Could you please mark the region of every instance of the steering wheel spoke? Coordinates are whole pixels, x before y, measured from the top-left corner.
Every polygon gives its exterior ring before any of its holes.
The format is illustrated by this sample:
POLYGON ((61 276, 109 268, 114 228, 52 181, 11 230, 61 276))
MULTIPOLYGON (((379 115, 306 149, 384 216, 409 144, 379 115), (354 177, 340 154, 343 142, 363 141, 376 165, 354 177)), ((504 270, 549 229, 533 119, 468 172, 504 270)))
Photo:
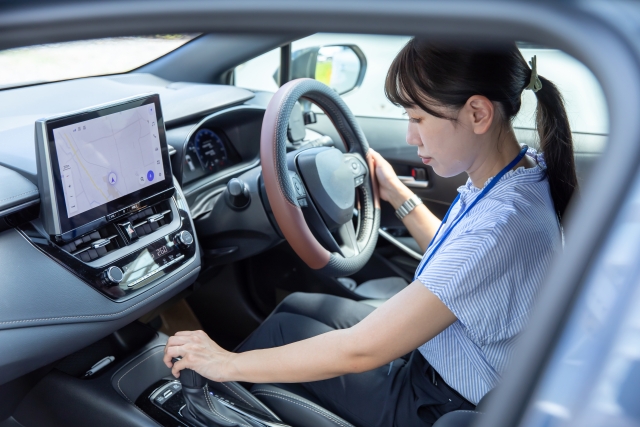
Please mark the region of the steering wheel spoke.
POLYGON ((351 220, 339 227, 337 234, 341 242, 340 247, 343 256, 347 258, 352 257, 358 255, 361 251, 360 247, 358 243, 357 238, 356 231, 352 221, 351 220))

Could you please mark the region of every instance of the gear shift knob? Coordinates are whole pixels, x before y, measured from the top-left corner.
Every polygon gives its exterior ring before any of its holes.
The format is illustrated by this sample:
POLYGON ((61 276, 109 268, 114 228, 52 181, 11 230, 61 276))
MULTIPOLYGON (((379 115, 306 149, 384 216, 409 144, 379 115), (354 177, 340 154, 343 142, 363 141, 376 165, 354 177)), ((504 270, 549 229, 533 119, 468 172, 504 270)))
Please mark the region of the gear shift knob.
MULTIPOLYGON (((206 384, 206 379, 202 376, 196 372, 190 369, 182 369, 180 373, 179 381, 181 382, 183 388, 195 389, 199 389, 203 388, 206 384)), ((175 363, 181 359, 178 358, 173 358, 171 362, 175 363)))

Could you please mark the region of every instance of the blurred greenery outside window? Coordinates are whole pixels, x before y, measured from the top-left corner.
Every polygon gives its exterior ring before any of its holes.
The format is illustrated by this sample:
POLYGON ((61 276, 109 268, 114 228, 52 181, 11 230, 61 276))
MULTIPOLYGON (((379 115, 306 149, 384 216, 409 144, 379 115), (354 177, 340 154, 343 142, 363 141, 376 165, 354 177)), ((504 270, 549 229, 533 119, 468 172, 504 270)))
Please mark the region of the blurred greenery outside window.
POLYGON ((124 73, 140 67, 171 52, 198 36, 198 34, 175 34, 134 37, 124 37, 87 40, 39 45, 0 51, 0 89, 37 83, 50 82, 93 76, 124 73))

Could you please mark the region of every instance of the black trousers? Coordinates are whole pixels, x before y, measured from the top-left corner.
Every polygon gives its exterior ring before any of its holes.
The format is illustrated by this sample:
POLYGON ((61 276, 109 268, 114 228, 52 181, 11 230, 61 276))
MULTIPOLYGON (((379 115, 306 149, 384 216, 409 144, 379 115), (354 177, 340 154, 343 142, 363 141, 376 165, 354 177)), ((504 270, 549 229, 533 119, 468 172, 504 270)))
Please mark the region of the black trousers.
MULTIPOLYGON (((388 426, 430 426, 441 416, 450 411, 461 409, 474 410, 474 406, 445 383, 417 350, 410 354, 382 367, 363 373, 346 375, 332 379, 298 384, 314 402, 359 427, 388 426)), ((296 293, 287 297, 258 329, 238 347, 237 352, 280 346, 334 330, 353 326, 374 310, 371 306, 351 300, 329 295, 296 293)))

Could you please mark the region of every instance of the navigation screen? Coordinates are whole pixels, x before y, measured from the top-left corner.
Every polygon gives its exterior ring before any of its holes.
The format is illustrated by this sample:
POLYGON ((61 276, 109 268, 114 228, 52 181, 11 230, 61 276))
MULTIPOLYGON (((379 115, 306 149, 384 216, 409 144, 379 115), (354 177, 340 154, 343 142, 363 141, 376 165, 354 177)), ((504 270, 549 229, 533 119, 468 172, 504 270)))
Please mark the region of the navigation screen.
POLYGON ((54 129, 53 132, 68 218, 72 217, 164 180, 164 167, 156 117, 155 105, 151 103, 112 114, 54 129))

